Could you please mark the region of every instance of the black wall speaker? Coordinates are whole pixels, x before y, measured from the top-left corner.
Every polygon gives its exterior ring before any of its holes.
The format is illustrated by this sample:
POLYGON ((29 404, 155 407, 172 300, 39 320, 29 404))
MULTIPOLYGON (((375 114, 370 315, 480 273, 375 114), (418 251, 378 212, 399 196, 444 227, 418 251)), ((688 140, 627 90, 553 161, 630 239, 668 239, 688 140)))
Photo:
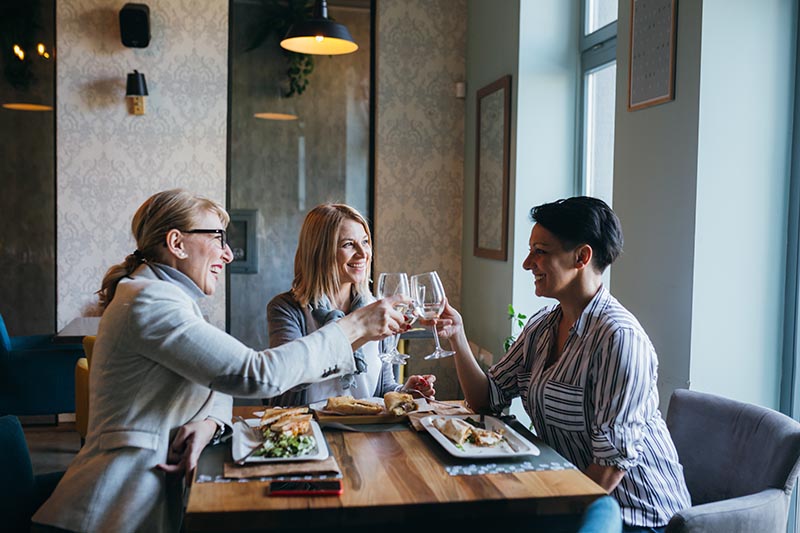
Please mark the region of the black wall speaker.
POLYGON ((128 47, 144 48, 148 46, 151 36, 149 18, 149 8, 146 4, 126 3, 119 12, 120 31, 122 44, 128 47))

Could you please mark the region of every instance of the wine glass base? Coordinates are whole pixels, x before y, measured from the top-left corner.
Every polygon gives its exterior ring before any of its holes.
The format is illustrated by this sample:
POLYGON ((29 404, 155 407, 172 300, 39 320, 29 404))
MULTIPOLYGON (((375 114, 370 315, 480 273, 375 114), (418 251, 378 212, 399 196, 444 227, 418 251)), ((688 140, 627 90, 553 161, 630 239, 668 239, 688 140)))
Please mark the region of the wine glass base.
POLYGON ((454 355, 455 353, 454 351, 438 350, 424 357, 425 360, 437 359, 449 357, 454 355))

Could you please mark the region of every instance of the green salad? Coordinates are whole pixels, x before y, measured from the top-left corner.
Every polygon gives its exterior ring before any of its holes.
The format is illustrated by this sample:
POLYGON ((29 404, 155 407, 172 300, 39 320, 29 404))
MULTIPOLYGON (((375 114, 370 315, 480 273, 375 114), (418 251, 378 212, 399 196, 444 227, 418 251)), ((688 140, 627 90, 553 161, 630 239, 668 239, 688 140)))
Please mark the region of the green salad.
POLYGON ((253 455, 268 457, 295 457, 305 455, 313 451, 316 445, 315 437, 308 435, 296 435, 276 433, 267 430, 265 433, 265 441, 261 449, 253 455))

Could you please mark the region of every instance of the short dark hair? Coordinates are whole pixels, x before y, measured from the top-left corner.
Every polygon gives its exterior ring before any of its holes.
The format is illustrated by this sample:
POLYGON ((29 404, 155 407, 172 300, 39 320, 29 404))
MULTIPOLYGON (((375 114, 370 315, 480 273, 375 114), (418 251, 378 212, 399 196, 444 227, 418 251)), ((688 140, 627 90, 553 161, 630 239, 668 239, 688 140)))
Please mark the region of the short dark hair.
POLYGON ((622 253, 623 243, 623 235, 619 219, 610 207, 603 201, 594 197, 580 196, 559 200, 534 207, 530 213, 531 219, 555 235, 561 242, 565 249, 572 249, 583 243, 592 246, 594 266, 602 273, 622 253))

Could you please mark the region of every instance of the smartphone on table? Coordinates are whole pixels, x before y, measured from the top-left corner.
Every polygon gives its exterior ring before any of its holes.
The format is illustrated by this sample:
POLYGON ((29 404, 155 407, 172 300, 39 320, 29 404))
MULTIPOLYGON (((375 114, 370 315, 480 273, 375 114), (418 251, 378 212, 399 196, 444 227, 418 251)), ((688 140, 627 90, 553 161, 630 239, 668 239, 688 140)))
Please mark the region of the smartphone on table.
POLYGON ((341 495, 343 491, 341 480, 337 479, 331 480, 291 481, 271 481, 269 495, 272 496, 304 496, 327 495, 341 495))

